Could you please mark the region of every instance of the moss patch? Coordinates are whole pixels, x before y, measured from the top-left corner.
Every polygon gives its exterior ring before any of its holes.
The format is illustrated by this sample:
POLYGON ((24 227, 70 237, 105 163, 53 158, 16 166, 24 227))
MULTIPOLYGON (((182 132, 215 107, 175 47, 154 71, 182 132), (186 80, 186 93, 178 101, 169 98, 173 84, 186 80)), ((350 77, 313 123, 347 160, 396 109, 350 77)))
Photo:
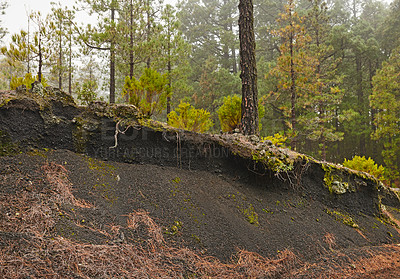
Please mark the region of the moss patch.
POLYGON ((243 213, 247 220, 250 224, 255 224, 253 225, 259 226, 258 215, 255 210, 253 205, 251 204, 246 208, 242 209, 242 213, 243 213))
POLYGON ((356 188, 350 183, 343 180, 349 180, 348 174, 346 178, 346 176, 343 172, 343 170, 331 164, 323 163, 321 166, 325 173, 324 176, 324 184, 328 189, 331 194, 341 195, 347 192, 355 192, 356 188))
POLYGON ((9 135, 5 132, 1 130, 0 131, 0 156, 11 156, 17 154, 19 150, 18 145, 15 143, 13 143, 9 135))
POLYGON ((325 211, 328 214, 332 216, 338 221, 353 228, 359 228, 359 225, 355 222, 351 216, 345 213, 335 210, 331 210, 327 208, 325 211))

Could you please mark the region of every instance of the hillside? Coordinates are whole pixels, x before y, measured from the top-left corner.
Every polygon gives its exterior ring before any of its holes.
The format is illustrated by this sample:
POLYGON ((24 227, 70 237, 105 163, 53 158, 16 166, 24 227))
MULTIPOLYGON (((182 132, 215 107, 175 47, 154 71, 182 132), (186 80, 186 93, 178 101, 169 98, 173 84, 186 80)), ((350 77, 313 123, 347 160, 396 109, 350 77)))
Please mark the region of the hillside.
POLYGON ((331 164, 262 142, 255 137, 237 135, 202 135, 174 129, 163 124, 144 120, 133 107, 95 103, 88 107, 77 107, 69 97, 62 92, 49 88, 39 94, 32 93, 4 92, 0 94, 0 200, 1 214, 0 220, 1 277, 6 278, 203 278, 369 278, 400 275, 400 237, 397 217, 400 221, 400 203, 396 194, 371 176, 331 164))

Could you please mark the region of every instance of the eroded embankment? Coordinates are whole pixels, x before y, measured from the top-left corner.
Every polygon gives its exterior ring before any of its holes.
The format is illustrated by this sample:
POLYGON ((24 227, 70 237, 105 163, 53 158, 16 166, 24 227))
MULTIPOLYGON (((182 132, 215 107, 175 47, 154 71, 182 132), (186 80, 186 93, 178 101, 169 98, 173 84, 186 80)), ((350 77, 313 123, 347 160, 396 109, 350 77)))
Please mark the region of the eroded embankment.
MULTIPOLYGON (((53 96, 45 101, 37 96, 17 96, 11 92, 3 95, 0 107, 0 128, 3 154, 16 153, 20 150, 33 149, 65 149, 75 152, 53 151, 47 157, 71 171, 71 179, 78 196, 98 205, 107 217, 104 225, 114 217, 117 226, 124 226, 126 217, 133 211, 144 210, 160 223, 168 240, 226 260, 240 247, 268 257, 287 248, 311 258, 334 249, 398 242, 400 237, 390 220, 383 215, 381 200, 392 206, 399 206, 397 197, 372 177, 331 164, 319 162, 309 157, 287 150, 277 148, 267 142, 261 142, 255 137, 246 137, 239 135, 201 135, 175 129, 159 123, 141 119, 134 107, 99 103, 93 104, 87 108, 76 107, 71 101, 53 96)), ((77 236, 80 227, 59 221, 58 233, 67 231, 66 237, 77 236)), ((96 213, 82 213, 82 219, 95 218, 96 213)), ((91 241, 82 235, 79 241, 91 241)), ((100 236, 96 241, 108 241, 100 236)))

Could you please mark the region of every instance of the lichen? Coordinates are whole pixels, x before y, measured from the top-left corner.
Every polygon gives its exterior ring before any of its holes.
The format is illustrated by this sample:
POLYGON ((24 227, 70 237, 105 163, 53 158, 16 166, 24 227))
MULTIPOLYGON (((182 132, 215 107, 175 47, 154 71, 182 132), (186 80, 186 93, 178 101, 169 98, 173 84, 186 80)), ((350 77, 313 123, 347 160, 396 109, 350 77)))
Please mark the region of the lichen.
POLYGON ((294 162, 285 157, 283 154, 275 154, 268 150, 262 149, 260 150, 252 151, 252 157, 253 161, 261 163, 268 169, 272 171, 277 173, 284 172, 288 172, 293 170, 294 168, 294 162))
POLYGON ((345 175, 343 172, 343 170, 338 167, 337 167, 332 164, 322 163, 321 166, 324 171, 324 184, 328 189, 331 195, 332 194, 340 195, 349 192, 355 192, 356 190, 354 186, 350 183, 346 181, 342 181, 345 179, 345 175))
POLYGON ((72 135, 75 152, 80 153, 85 153, 86 149, 87 138, 86 135, 85 131, 82 126, 83 126, 81 122, 77 121, 75 126, 72 132, 72 135))
POLYGON ((326 208, 325 212, 330 215, 334 217, 336 220, 341 222, 344 224, 353 228, 359 228, 359 225, 355 222, 351 216, 345 213, 335 210, 331 210, 327 208, 326 208))

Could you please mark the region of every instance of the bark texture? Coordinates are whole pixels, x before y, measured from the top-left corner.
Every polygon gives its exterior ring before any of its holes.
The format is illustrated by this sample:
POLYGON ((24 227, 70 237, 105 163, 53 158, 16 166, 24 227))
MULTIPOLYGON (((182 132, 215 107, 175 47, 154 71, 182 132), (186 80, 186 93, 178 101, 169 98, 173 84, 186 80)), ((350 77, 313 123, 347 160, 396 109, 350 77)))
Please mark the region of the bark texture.
POLYGON ((253 4, 252 0, 240 0, 239 5, 239 27, 240 49, 240 60, 241 72, 240 76, 242 81, 242 110, 240 127, 240 131, 245 135, 259 134, 258 103, 257 76, 257 72, 255 54, 254 16, 253 13, 253 4))

